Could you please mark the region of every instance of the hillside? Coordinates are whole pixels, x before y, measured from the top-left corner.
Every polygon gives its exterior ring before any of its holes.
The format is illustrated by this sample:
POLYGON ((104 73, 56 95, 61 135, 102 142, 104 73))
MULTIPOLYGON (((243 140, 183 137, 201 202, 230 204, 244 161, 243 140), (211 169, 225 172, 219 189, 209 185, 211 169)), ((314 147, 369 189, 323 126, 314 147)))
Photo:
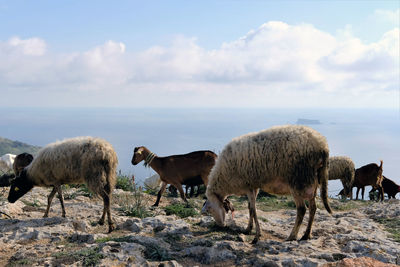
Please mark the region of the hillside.
POLYGON ((25 152, 32 154, 35 154, 40 148, 41 147, 29 145, 28 144, 17 141, 12 141, 12 140, 0 137, 0 156, 9 153, 17 155, 18 154, 25 152))
MULTIPOLYGON (((296 212, 292 199, 284 197, 272 198, 262 197, 257 202, 258 214, 262 235, 260 240, 255 246, 249 243, 254 237, 254 231, 249 235, 241 233, 247 224, 248 218, 247 199, 233 196, 231 200, 236 209, 234 217, 227 215, 227 228, 218 227, 210 216, 199 215, 203 202, 203 198, 192 198, 188 209, 181 199, 165 196, 161 200, 160 206, 156 208, 151 207, 157 196, 136 191, 128 192, 118 189, 114 191, 112 211, 117 228, 113 233, 107 235, 107 224, 102 226, 97 224, 102 210, 102 201, 97 198, 89 198, 87 192, 81 189, 66 187, 64 193, 67 217, 62 218, 59 200, 55 197, 48 218, 42 218, 47 205, 48 189, 36 187, 12 205, 6 201, 7 191, 0 195, 0 210, 12 217, 0 218, 0 266, 177 266, 244 266, 292 266, 296 267, 309 266, 322 267, 345 266, 395 266, 400 263, 399 228, 400 200, 387 200, 383 202, 329 200, 334 211, 332 216, 322 208, 320 201, 312 231, 313 237, 306 241, 285 241, 294 223, 296 212)), ((308 216, 307 212, 300 230, 299 236, 304 232, 308 216)))

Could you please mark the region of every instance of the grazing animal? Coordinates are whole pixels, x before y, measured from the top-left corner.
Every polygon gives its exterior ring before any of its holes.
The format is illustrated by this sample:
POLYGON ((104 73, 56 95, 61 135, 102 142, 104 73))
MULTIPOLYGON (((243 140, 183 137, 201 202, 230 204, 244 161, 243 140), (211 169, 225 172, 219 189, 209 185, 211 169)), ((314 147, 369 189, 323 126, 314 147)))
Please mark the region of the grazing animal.
POLYGON ((348 157, 342 156, 329 157, 329 180, 335 180, 340 179, 344 188, 343 193, 344 197, 350 197, 352 200, 352 186, 354 181, 355 171, 355 166, 353 161, 348 157))
POLYGON ((134 166, 143 161, 144 161, 145 166, 149 166, 158 173, 162 182, 160 191, 158 193, 156 203, 152 206, 158 206, 160 201, 161 196, 165 190, 167 185, 170 184, 176 187, 180 193, 181 198, 187 203, 187 199, 181 185, 186 183, 186 181, 198 178, 200 178, 206 186, 207 185, 208 179, 208 175, 212 167, 214 166, 217 155, 211 151, 197 151, 181 155, 175 155, 164 157, 159 157, 157 156, 144 146, 134 148, 134 153, 131 162, 134 166))
POLYGON ((365 186, 369 185, 379 190, 379 197, 382 202, 384 198, 384 190, 382 186, 382 182, 383 178, 382 174, 383 170, 383 162, 381 159, 379 167, 376 163, 371 163, 356 169, 355 174, 354 182, 352 187, 357 187, 356 196, 356 200, 358 200, 358 194, 361 188, 362 201, 364 197, 365 186))
POLYGON ((256 226, 256 234, 252 243, 256 243, 262 235, 256 213, 256 199, 259 189, 275 194, 292 194, 297 208, 297 215, 294 227, 287 240, 295 240, 306 211, 305 200, 309 200, 309 219, 307 228, 301 240, 305 240, 311 238, 311 229, 316 209, 315 197, 319 186, 321 191, 321 196, 326 210, 330 213, 332 212, 328 202, 328 177, 329 149, 326 139, 316 131, 308 127, 292 125, 287 126, 278 126, 255 133, 251 133, 235 138, 225 146, 209 176, 209 181, 206 192, 207 200, 203 206, 202 213, 206 214, 211 213, 218 225, 224 226, 225 214, 231 205, 227 205, 227 196, 247 194, 249 203, 249 221, 245 232, 250 233, 253 227, 253 219, 256 226))
POLYGON ((0 157, 0 171, 4 173, 7 173, 12 171, 14 159, 15 159, 16 155, 7 153, 9 154, 4 154, 4 155, 0 157))
POLYGON ((27 153, 24 152, 16 156, 13 163, 13 170, 15 174, 16 178, 21 172, 21 171, 33 161, 33 157, 31 154, 27 153))
POLYGON ((4 174, 0 176, 0 187, 7 187, 11 185, 11 181, 16 178, 14 174, 4 174))
POLYGON ((8 201, 13 203, 25 194, 35 186, 54 187, 48 198, 48 204, 44 216, 47 217, 53 197, 57 191, 62 210, 62 217, 66 216, 61 188, 61 185, 72 183, 86 183, 89 189, 94 193, 102 197, 104 202, 104 207, 102 216, 99 221, 99 224, 104 224, 106 213, 108 217, 109 233, 114 229, 114 225, 112 221, 110 208, 112 192, 116 182, 116 170, 118 161, 116 153, 110 144, 102 139, 90 137, 77 137, 53 143, 48 145, 40 150, 30 165, 28 165, 12 183, 8 197, 8 201))
MULTIPOLYGON (((386 193, 388 195, 388 199, 394 198, 395 200, 397 192, 400 192, 400 186, 390 179, 384 176, 383 175, 382 186, 385 194, 386 193)), ((370 195, 377 190, 379 189, 375 188, 372 188, 369 193, 370 195)))

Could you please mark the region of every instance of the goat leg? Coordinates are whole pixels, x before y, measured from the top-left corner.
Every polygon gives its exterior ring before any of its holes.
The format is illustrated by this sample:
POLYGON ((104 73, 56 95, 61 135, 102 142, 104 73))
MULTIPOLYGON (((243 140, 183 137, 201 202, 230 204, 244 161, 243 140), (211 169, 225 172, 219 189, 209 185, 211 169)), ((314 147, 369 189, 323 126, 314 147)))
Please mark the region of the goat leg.
POLYGON ((159 205, 160 199, 166 188, 167 184, 168 183, 162 182, 161 187, 158 193, 156 202, 155 203, 153 206, 156 207, 159 205))

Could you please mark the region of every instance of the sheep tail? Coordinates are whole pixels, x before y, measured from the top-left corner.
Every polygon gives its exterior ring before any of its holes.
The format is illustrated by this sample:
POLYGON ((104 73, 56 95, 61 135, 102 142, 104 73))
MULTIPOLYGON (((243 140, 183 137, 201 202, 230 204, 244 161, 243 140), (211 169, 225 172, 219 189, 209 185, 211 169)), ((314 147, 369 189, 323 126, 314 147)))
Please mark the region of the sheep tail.
POLYGON ((324 162, 322 168, 318 171, 319 176, 321 196, 324 206, 327 211, 332 214, 332 211, 328 201, 328 176, 329 178, 328 170, 328 166, 329 164, 328 159, 328 155, 324 160, 324 162))

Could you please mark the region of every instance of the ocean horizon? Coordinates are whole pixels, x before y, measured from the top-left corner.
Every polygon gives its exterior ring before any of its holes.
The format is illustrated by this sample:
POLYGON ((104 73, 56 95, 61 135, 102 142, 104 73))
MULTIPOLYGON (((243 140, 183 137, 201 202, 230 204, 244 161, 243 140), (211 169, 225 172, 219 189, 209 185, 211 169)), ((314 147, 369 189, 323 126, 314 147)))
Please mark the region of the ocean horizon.
MULTIPOLYGON (((296 124, 305 124, 318 131, 328 139, 331 156, 344 155, 351 157, 357 168, 369 163, 378 163, 383 160, 384 175, 400 184, 399 168, 400 164, 400 113, 398 109, 327 109, 307 108, 273 109, 215 108, 211 109, 199 108, 35 108, 0 107, 0 136, 6 138, 23 142, 31 145, 42 146, 55 141, 77 136, 94 136, 104 138, 112 144, 118 154, 119 162, 118 168, 123 175, 134 175, 139 184, 147 177, 155 173, 152 169, 146 168, 141 164, 134 166, 130 163, 134 147, 144 145, 159 156, 182 154, 197 150, 211 150, 218 154, 232 138, 251 132, 259 131, 275 125, 296 124)), ((329 181, 329 196, 335 196, 342 187, 340 181, 329 181)), ((370 188, 366 188, 366 199, 370 188)))

